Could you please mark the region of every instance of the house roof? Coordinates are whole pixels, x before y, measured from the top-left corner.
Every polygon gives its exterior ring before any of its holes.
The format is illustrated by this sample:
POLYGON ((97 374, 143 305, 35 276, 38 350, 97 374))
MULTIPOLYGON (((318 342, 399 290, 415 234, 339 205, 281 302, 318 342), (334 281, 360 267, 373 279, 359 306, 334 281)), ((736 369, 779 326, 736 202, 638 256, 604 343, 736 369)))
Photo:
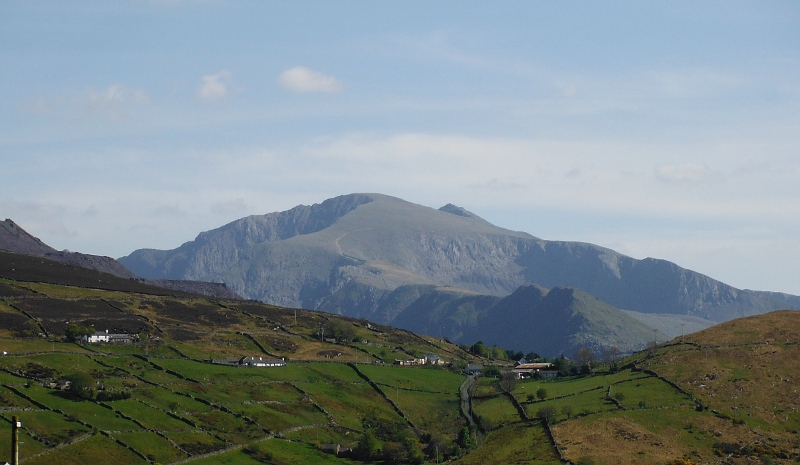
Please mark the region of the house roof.
POLYGON ((537 363, 529 363, 521 364, 515 367, 514 370, 539 370, 548 368, 552 367, 552 363, 539 362, 537 363))

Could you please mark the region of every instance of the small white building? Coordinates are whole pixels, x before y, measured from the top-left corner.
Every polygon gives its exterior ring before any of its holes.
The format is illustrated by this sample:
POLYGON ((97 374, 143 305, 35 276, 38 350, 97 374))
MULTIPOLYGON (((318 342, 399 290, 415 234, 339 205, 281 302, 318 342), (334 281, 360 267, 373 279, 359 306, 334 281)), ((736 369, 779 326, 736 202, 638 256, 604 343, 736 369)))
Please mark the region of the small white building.
POLYGON ((286 366, 285 359, 264 359, 261 357, 245 357, 240 360, 240 365, 246 366, 257 367, 277 367, 286 366))
POLYGON ((426 354, 425 357, 426 364, 435 365, 445 365, 445 361, 439 356, 434 354, 426 354))
POLYGON ((107 329, 104 332, 100 331, 82 338, 84 342, 93 343, 110 343, 127 344, 132 341, 132 336, 124 333, 110 333, 107 329))

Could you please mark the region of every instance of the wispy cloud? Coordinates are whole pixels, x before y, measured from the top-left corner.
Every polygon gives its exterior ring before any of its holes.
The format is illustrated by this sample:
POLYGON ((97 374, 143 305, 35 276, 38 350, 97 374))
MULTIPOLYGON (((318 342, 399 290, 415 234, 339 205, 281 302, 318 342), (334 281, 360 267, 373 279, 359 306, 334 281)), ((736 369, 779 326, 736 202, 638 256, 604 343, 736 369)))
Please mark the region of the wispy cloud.
POLYGON ((280 84, 285 88, 293 92, 302 93, 339 93, 343 88, 343 84, 337 79, 302 66, 299 66, 286 70, 280 74, 279 80, 280 84))
POLYGON ((90 87, 83 92, 66 94, 61 96, 49 99, 41 96, 21 104, 21 110, 26 113, 39 115, 50 114, 82 112, 103 116, 116 120, 124 119, 126 113, 136 107, 150 103, 150 97, 147 91, 143 89, 130 87, 121 83, 114 83, 103 89, 98 90, 90 87))
POLYGON ((196 90, 196 94, 198 98, 211 101, 225 99, 229 93, 229 86, 232 80, 232 76, 230 72, 226 70, 219 71, 219 73, 201 76, 201 83, 196 90))
POLYGON ((707 181, 713 177, 713 173, 710 168, 703 164, 695 163, 685 163, 681 164, 677 164, 663 165, 656 168, 655 175, 659 180, 670 183, 693 183, 707 181))
POLYGON ((99 91, 88 89, 88 101, 91 106, 98 109, 105 109, 121 105, 130 104, 143 104, 149 102, 149 96, 144 90, 130 88, 122 84, 114 84, 103 90, 99 91))

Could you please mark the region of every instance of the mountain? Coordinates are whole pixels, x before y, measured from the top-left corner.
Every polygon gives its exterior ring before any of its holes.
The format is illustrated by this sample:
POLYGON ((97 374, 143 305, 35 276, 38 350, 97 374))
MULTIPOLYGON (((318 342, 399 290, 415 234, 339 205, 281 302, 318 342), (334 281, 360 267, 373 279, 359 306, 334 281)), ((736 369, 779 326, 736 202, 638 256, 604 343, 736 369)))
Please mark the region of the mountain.
POLYGON ((467 335, 467 339, 481 339, 485 344, 518 347, 526 351, 534 350, 547 357, 553 357, 563 353, 574 354, 583 346, 598 354, 602 354, 605 349, 615 347, 625 354, 643 347, 654 339, 653 329, 618 309, 579 289, 559 287, 548 290, 532 285, 521 287, 489 309, 485 318, 467 335))
MULTIPOLYGON (((173 250, 142 249, 118 260, 129 269, 146 278, 215 281, 224 282, 239 295, 271 304, 314 309, 390 324, 469 343, 482 338, 488 309, 523 286, 537 285, 547 289, 565 287, 589 293, 610 307, 625 311, 616 318, 631 325, 628 334, 639 333, 643 324, 664 338, 707 327, 717 322, 779 309, 800 308, 800 297, 776 293, 741 290, 664 260, 649 258, 639 260, 599 246, 586 243, 542 240, 529 234, 496 227, 465 209, 449 204, 438 210, 380 194, 353 194, 334 198, 309 206, 301 205, 287 211, 246 217, 205 233, 173 250)), ((505 315, 491 319, 509 323, 530 317, 531 305, 504 306, 505 315)), ((563 312, 572 311, 564 300, 563 312)), ((630 341, 642 342, 638 335, 630 341)), ((598 332, 609 335, 609 328, 598 332)))
MULTIPOLYGON (((7 219, 0 223, 0 251, 7 251, 30 256, 34 256, 78 267, 112 275, 119 278, 135 280, 141 280, 140 278, 113 258, 73 252, 56 250, 30 234, 11 220, 7 219)), ((233 299, 239 298, 239 296, 226 287, 225 283, 176 280, 143 279, 143 281, 150 285, 172 290, 194 294, 233 299)))
POLYGON ((32 236, 10 219, 0 222, 0 249, 28 255, 40 256, 53 260, 107 273, 124 278, 134 278, 137 276, 112 258, 65 251, 58 251, 42 242, 39 238, 32 236))
POLYGON ((436 288, 432 286, 402 286, 392 293, 380 307, 393 309, 392 302, 400 302, 401 311, 392 320, 392 324, 418 333, 447 338, 452 341, 474 342, 479 340, 484 343, 527 352, 534 351, 545 357, 554 357, 560 354, 573 354, 583 346, 598 354, 611 347, 626 353, 643 347, 654 339, 654 328, 638 320, 626 312, 611 306, 583 291, 573 288, 559 287, 548 290, 535 285, 522 286, 504 298, 476 294, 451 288, 436 288), (416 296, 405 303, 399 296, 416 296))

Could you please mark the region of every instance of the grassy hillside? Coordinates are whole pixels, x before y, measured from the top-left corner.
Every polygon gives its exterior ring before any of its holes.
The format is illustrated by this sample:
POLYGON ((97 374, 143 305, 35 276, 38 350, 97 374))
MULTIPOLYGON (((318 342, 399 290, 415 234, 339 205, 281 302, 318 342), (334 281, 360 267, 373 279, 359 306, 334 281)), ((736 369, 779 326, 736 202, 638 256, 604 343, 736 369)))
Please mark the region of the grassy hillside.
MULTIPOLYGON (((434 353, 457 366, 481 361, 444 341, 337 315, 297 310, 272 306, 246 301, 219 301, 185 295, 154 295, 144 290, 121 290, 102 280, 99 288, 29 281, 7 274, 0 282, 0 372, 0 434, 10 436, 12 415, 22 422, 20 454, 24 464, 95 463, 98 456, 124 464, 178 464, 413 463, 449 460, 459 464, 558 463, 608 464, 795 463, 800 459, 797 381, 800 376, 800 313, 779 312, 727 323, 634 355, 616 366, 596 366, 594 374, 549 380, 518 380, 511 383, 492 378, 467 378, 457 369, 391 366, 392 360, 434 353), (139 342, 127 345, 81 345, 64 340, 67 323, 139 334, 139 342), (286 367, 250 368, 212 364, 209 360, 246 355, 287 359, 286 367), (367 436, 375 437, 371 458, 325 453, 325 443, 355 449, 367 436), (83 379, 91 390, 62 391, 50 385, 64 378, 83 379)), ((8 459, 10 441, 0 441, 0 460, 8 459)))
MULTIPOLYGON (((18 416, 23 423, 21 456, 25 464, 90 462, 100 453, 121 463, 291 463, 338 462, 346 459, 322 452, 322 444, 331 443, 354 449, 365 430, 372 430, 389 457, 404 458, 412 451, 420 456, 435 432, 441 456, 451 455, 458 431, 466 422, 459 410, 459 387, 465 378, 456 369, 475 359, 453 344, 358 320, 315 312, 276 307, 248 301, 219 301, 183 294, 175 295, 128 280, 96 279, 95 272, 11 256, 15 261, 5 263, 3 274, 19 279, 0 278, 0 350, 7 352, 0 359, 0 435, 10 435, 11 416, 18 416), (82 345, 64 340, 67 324, 138 335, 140 341, 126 345, 82 345), (213 364, 210 360, 246 356, 286 359, 286 367, 250 368, 213 364), (451 363, 451 369, 392 367, 393 360, 434 354, 451 363), (77 393, 55 389, 50 384, 80 375, 89 376, 92 393, 81 399, 77 393), (77 286, 54 284, 61 276, 77 286)), ((0 459, 9 458, 9 441, 0 441, 0 459)))

